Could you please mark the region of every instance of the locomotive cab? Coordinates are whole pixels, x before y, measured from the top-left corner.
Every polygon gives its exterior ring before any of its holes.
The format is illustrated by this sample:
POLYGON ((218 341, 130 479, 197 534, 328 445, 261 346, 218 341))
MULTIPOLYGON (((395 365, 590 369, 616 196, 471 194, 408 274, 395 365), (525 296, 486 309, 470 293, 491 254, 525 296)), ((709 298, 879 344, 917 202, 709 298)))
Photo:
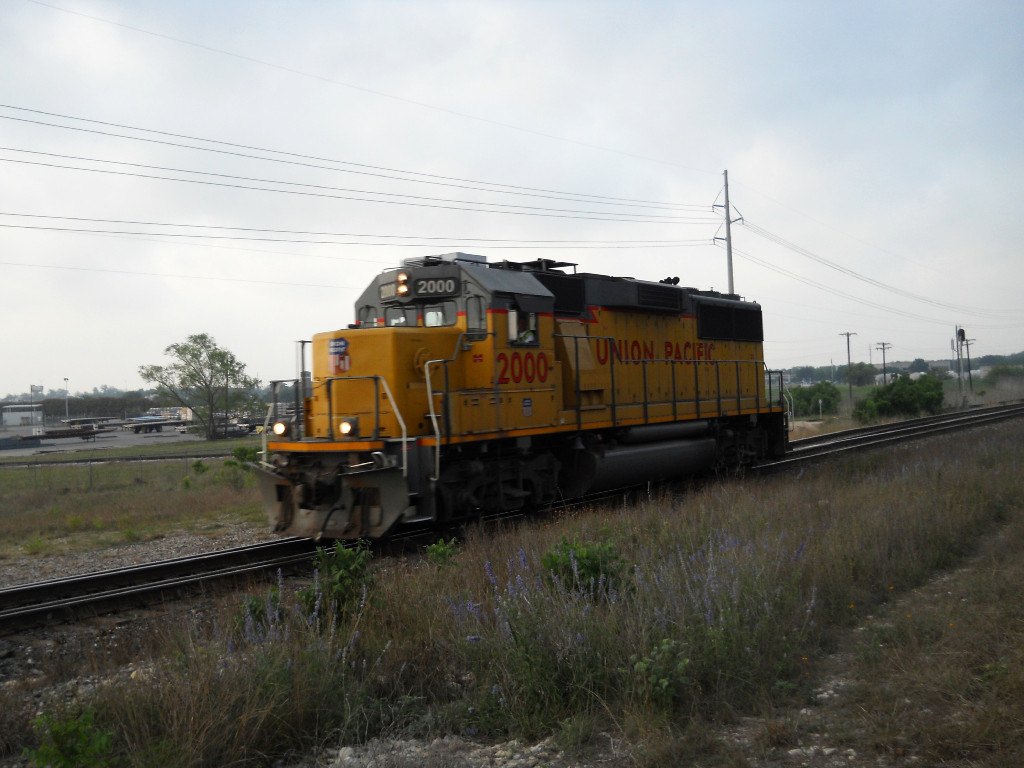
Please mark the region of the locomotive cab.
MULTIPOLYGON (((312 381, 304 399, 303 433, 267 443, 268 458, 261 467, 261 489, 275 530, 296 535, 348 538, 383 536, 399 522, 432 522, 454 517, 455 510, 482 502, 464 488, 484 481, 477 468, 485 466, 466 445, 525 425, 550 430, 556 419, 558 369, 554 357, 552 293, 528 274, 488 269, 483 258, 457 253, 428 259, 408 260, 398 269, 383 271, 356 301, 356 324, 312 337, 312 381), (442 454, 465 454, 454 473, 448 464, 442 471, 442 454)), ((549 466, 546 485, 554 484, 554 467, 549 466)))

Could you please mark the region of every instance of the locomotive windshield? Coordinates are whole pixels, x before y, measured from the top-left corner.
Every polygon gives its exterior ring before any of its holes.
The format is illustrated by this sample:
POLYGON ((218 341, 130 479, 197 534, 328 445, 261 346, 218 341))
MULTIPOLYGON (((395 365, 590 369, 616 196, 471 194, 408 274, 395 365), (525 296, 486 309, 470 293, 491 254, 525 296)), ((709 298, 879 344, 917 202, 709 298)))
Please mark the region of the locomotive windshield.
POLYGON ((450 301, 415 303, 386 306, 382 310, 370 304, 360 309, 358 320, 359 327, 440 327, 454 325, 457 320, 457 305, 455 301, 450 301))
POLYGON ((373 312, 360 313, 359 322, 360 327, 440 327, 453 325, 457 322, 458 311, 464 303, 462 298, 463 284, 459 268, 453 265, 441 265, 427 268, 407 268, 386 273, 376 287, 377 298, 383 306, 382 310, 375 308, 373 312))

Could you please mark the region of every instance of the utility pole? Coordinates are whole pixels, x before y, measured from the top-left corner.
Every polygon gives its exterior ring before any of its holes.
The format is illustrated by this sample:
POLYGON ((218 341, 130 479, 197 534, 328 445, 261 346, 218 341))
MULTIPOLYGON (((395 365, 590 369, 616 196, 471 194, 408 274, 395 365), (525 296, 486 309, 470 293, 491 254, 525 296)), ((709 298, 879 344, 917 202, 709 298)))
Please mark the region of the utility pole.
POLYGON ((961 407, 966 407, 966 396, 963 392, 963 344, 966 339, 966 333, 964 329, 957 325, 955 328, 955 341, 954 350, 956 354, 958 375, 958 392, 961 402, 961 407))
MULTIPOLYGON (((728 294, 735 294, 733 274, 732 244, 731 239, 731 210, 729 198, 728 183, 728 170, 723 171, 724 181, 724 215, 726 236, 725 237, 727 257, 728 294)), ((712 207, 723 207, 716 204, 712 207)), ((735 221, 743 221, 741 217, 735 221)), ((715 240, 719 240, 723 238, 716 237, 715 240)))
POLYGON ((967 367, 970 389, 970 390, 973 395, 973 388, 972 367, 970 357, 970 344, 974 342, 974 339, 966 339, 965 337, 964 342, 967 352, 967 367))
POLYGON ((887 379, 886 356, 885 354, 888 348, 891 348, 892 344, 885 342, 877 344, 876 348, 882 351, 883 361, 883 385, 888 383, 887 379))
POLYGON ((725 227, 726 232, 727 267, 728 275, 728 294, 734 294, 733 264, 732 257, 731 226, 731 212, 729 199, 728 180, 728 172, 723 170, 724 182, 725 227))
POLYGON ((838 335, 846 336, 848 357, 848 379, 849 397, 851 412, 851 416, 853 411, 852 377, 852 367, 850 351, 850 337, 857 334, 853 332, 843 332, 838 335))

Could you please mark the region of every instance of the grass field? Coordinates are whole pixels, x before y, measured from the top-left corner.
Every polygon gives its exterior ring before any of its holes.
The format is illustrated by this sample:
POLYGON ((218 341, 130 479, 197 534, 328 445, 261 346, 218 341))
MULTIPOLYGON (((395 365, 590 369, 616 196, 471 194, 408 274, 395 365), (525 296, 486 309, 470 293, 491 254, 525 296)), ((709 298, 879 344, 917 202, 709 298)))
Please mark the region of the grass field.
MULTIPOLYGON (((507 529, 470 529, 461 541, 437 545, 425 557, 391 561, 373 570, 352 559, 323 563, 314 587, 266 589, 227 609, 219 619, 172 632, 152 655, 152 674, 103 686, 29 730, 23 717, 0 716, 10 749, 49 743, 55 733, 71 733, 79 755, 99 743, 91 764, 117 759, 131 766, 265 765, 293 750, 380 737, 458 735, 486 739, 554 737, 567 750, 595 749, 609 732, 631 744, 635 765, 751 765, 751 755, 721 736, 723 725, 750 716, 764 723, 756 747, 766 757, 799 741, 799 718, 834 650, 848 646, 849 720, 829 725, 838 744, 895 761, 907 757, 929 765, 1020 765, 1024 757, 1024 610, 1018 595, 1024 564, 1024 422, 1014 421, 987 429, 849 457, 783 477, 712 482, 683 493, 569 514, 555 514, 507 529), (955 578, 955 587, 935 589, 936 580, 955 578)), ((37 507, 67 525, 69 510, 86 508, 82 498, 108 492, 130 498, 133 484, 151 484, 191 509, 214 509, 194 497, 219 494, 231 481, 191 475, 180 465, 162 480, 121 475, 102 481, 81 477, 63 493, 23 480, 21 493, 46 496, 37 507)))
POLYGON ((104 464, 71 464, 33 463, 27 467, 0 469, 0 558, 19 552, 35 554, 89 550, 123 541, 144 540, 170 531, 209 525, 215 520, 234 519, 260 524, 265 520, 252 477, 235 459, 188 459, 104 464))

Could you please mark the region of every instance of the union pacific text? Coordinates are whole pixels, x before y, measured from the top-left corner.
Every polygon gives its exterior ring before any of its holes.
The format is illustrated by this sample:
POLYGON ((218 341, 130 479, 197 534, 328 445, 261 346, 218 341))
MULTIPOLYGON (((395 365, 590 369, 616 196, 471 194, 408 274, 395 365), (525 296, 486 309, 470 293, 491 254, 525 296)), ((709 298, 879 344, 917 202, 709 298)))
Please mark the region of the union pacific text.
POLYGON ((596 358, 600 365, 607 365, 609 358, 609 348, 616 362, 639 364, 645 360, 667 360, 710 361, 714 360, 715 343, 706 342, 681 342, 664 341, 659 351, 659 343, 651 340, 616 340, 611 345, 607 339, 596 339, 596 358), (660 357, 655 353, 662 352, 660 357))

